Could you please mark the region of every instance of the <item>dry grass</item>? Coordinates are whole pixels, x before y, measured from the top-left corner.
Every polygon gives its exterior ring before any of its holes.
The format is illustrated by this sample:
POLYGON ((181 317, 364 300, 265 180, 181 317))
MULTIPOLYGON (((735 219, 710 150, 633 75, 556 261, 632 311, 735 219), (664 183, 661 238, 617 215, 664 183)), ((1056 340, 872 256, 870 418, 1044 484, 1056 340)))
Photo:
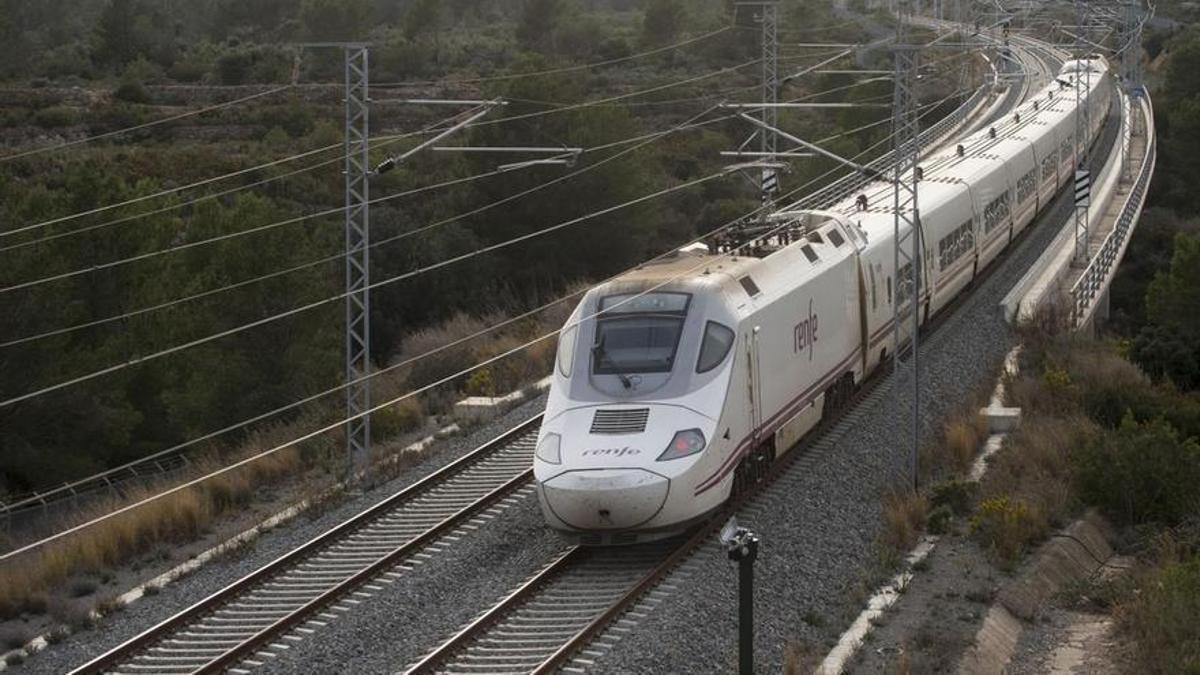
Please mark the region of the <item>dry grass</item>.
MULTIPOLYGON (((78 596, 92 594, 79 592, 86 580, 69 581, 74 577, 99 573, 134 559, 160 546, 194 541, 210 528, 216 518, 238 510, 252 499, 258 486, 267 485, 298 474, 301 464, 297 449, 289 448, 260 459, 245 466, 109 519, 9 562, 0 576, 0 618, 11 618, 24 613, 57 612, 78 623, 77 611, 56 606, 46 598, 57 593, 78 596)), ((125 500, 113 500, 89 510, 87 515, 94 517, 153 495, 161 488, 147 487, 127 495, 125 500)), ((219 462, 214 456, 196 464, 196 472, 203 475, 219 462)), ((245 449, 247 454, 253 453, 257 448, 252 444, 245 449)))
POLYGON ((891 493, 884 500, 884 530, 882 534, 882 542, 889 550, 901 553, 909 550, 915 545, 924 528, 929 508, 927 497, 915 492, 909 491, 891 493))
POLYGON ((998 453, 981 485, 981 502, 972 521, 972 530, 983 545, 993 552, 1000 563, 1012 565, 1032 546, 1046 537, 1055 528, 1066 525, 1079 506, 1072 493, 1073 469, 1071 458, 1072 451, 1091 441, 1099 431, 1098 427, 1084 416, 1075 415, 1067 418, 1039 417, 1027 418, 1020 429, 1008 439, 1002 452, 998 453))
MULTIPOLYGON (((441 350, 397 370, 391 385, 398 390, 410 391, 450 377, 474 365, 518 348, 560 327, 572 309, 572 303, 564 302, 535 316, 511 323, 501 330, 472 337, 508 319, 508 315, 498 312, 478 317, 460 313, 441 323, 410 334, 404 338, 392 363, 402 363, 437 350, 441 350), (453 347, 446 346, 464 341, 453 347)), ((518 390, 546 376, 551 370, 557 346, 556 339, 545 339, 422 394, 423 408, 431 414, 446 414, 460 395, 495 396, 518 390)))
MULTIPOLYGON (((986 417, 980 414, 981 409, 987 407, 994 388, 995 378, 985 378, 957 407, 948 414, 938 440, 921 448, 920 462, 921 482, 926 484, 965 473, 970 467, 987 438, 989 430, 986 417)), ((990 371, 999 374, 1003 369, 998 362, 990 371)))
POLYGON ((1150 564, 1133 573, 1131 592, 1126 592, 1113 609, 1121 630, 1134 639, 1137 659, 1142 673, 1200 673, 1200 540, 1184 541, 1171 532, 1160 535, 1153 546, 1150 564))
POLYGON ((988 435, 988 426, 987 419, 979 413, 979 408, 972 405, 970 410, 961 412, 950 419, 944 424, 941 442, 929 447, 924 454, 924 460, 929 474, 961 474, 968 471, 988 435))
POLYGON ((822 651, 819 647, 803 641, 792 641, 784 646, 783 664, 782 671, 784 675, 806 675, 813 672, 820 665, 822 658, 822 651))
MULTIPOLYGON (((259 492, 314 466, 323 466, 328 475, 340 475, 340 464, 330 451, 338 441, 336 432, 278 452, 105 521, 9 563, 0 570, 0 620, 30 613, 52 612, 69 625, 85 625, 87 612, 75 606, 83 603, 61 597, 73 578, 101 573, 161 547, 194 541, 207 532, 218 518, 242 510, 259 492)), ((419 398, 408 398, 374 416, 380 440, 420 428, 427 413, 446 413, 464 389, 492 396, 523 388, 551 372, 557 341, 547 338, 479 370, 471 379, 461 378, 419 398)), ((510 350, 560 327, 575 306, 570 300, 522 321, 420 359, 377 381, 377 392, 388 400, 510 350)), ((288 424, 271 425, 251 433, 235 452, 212 451, 194 462, 186 480, 215 471, 237 460, 285 444, 299 432, 325 423, 318 411, 288 424)), ((499 311, 479 318, 459 313, 441 324, 406 336, 394 360, 404 362, 481 332, 509 318, 499 311)), ((58 531, 81 524, 161 492, 170 485, 152 485, 95 505, 58 524, 58 531)), ((411 462, 399 461, 392 466, 395 471, 411 462)))

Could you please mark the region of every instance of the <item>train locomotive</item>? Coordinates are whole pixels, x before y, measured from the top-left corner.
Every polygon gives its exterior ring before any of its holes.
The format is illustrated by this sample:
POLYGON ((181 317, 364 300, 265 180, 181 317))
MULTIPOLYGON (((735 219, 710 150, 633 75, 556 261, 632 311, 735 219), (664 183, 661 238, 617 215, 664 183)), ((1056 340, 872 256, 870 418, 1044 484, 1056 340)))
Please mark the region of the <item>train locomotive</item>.
POLYGON ((875 180, 827 210, 776 213, 780 237, 721 255, 691 248, 643 266, 588 291, 561 332, 553 378, 535 452, 534 471, 542 511, 550 526, 586 544, 626 544, 669 536, 708 516, 728 499, 738 480, 752 479, 801 440, 820 420, 847 403, 861 382, 895 354, 894 312, 915 306, 924 323, 959 295, 1069 183, 1083 153, 1097 139, 1114 98, 1114 83, 1103 57, 1065 62, 1055 81, 1007 117, 920 161, 917 178, 923 247, 920 294, 913 293, 908 267, 895 271, 892 184, 875 180), (1076 89, 1090 113, 1082 141, 1076 143, 1076 89))

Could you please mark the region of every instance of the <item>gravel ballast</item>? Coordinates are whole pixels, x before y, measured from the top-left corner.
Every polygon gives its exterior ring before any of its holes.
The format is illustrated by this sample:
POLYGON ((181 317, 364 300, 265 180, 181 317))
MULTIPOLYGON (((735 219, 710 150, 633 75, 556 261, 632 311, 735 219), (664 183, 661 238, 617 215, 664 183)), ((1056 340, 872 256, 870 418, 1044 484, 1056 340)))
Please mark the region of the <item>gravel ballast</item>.
MULTIPOLYGON (((763 538, 756 570, 756 658, 760 672, 779 672, 787 645, 794 642, 827 647, 861 607, 868 571, 876 562, 875 542, 881 530, 880 495, 897 484, 908 463, 906 442, 896 431, 897 409, 908 410, 910 390, 890 392, 891 382, 886 382, 854 412, 854 422, 831 443, 818 446, 739 517, 763 538)), ((261 672, 396 672, 423 655, 551 560, 565 545, 544 526, 534 498, 526 490, 525 497, 475 531, 364 599, 360 604, 269 662, 261 672)), ((538 398, 466 435, 451 439, 389 484, 341 504, 313 520, 301 518, 262 537, 245 551, 210 565, 103 622, 98 628, 80 633, 30 659, 24 667, 31 672, 65 672, 172 615, 542 410, 545 398, 538 398)), ((730 672, 736 663, 736 570, 719 548, 709 545, 690 562, 675 591, 595 664, 596 672, 730 672)), ((930 440, 939 420, 973 392, 1014 344, 1015 337, 999 311, 999 302, 1052 239, 1071 209, 1068 199, 1058 199, 1052 209, 922 345, 923 437, 930 440)))
MULTIPOLYGON (((911 410, 911 386, 894 392, 888 380, 855 411, 855 423, 827 448, 817 447, 738 518, 763 538, 755 571, 755 651, 757 672, 780 672, 788 645, 809 646, 822 656, 862 607, 866 572, 877 563, 876 541, 882 529, 880 496, 898 485, 898 477, 906 475, 909 460, 907 434, 897 434, 898 412, 911 410)), ((1071 211, 1070 200, 1061 196, 1043 216, 933 334, 923 337, 921 348, 922 442, 932 441, 940 420, 996 374, 989 367, 998 364, 1017 341, 998 304, 1054 238, 1071 211)), ((694 562, 682 586, 596 664, 596 672, 729 672, 736 669, 737 641, 736 569, 721 550, 709 545, 694 562)), ((1100 147, 1110 146, 1116 130, 1110 123, 1100 147)), ((1101 157, 1092 161, 1094 172, 1104 162, 1101 157)))
POLYGON ((195 572, 165 587, 157 594, 134 603, 115 615, 105 618, 93 629, 81 631, 31 657, 14 672, 61 673, 73 669, 177 613, 387 497, 542 411, 546 402, 544 396, 532 400, 487 423, 464 434, 442 440, 418 462, 402 471, 398 477, 357 497, 348 498, 314 517, 303 515, 261 536, 252 543, 203 567, 195 572))

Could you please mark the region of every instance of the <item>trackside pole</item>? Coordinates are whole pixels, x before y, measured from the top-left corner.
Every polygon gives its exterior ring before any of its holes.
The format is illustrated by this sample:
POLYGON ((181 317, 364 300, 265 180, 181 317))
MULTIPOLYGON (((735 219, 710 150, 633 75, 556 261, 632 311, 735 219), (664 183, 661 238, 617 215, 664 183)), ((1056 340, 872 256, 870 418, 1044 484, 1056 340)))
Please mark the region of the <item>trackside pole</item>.
POLYGON ((753 610, 754 602, 753 582, 754 578, 754 565, 758 553, 759 537, 746 528, 738 527, 732 519, 722 530, 721 539, 726 546, 729 559, 737 563, 739 568, 738 631, 738 671, 740 675, 752 675, 754 671, 754 658, 753 654, 754 632, 753 610))

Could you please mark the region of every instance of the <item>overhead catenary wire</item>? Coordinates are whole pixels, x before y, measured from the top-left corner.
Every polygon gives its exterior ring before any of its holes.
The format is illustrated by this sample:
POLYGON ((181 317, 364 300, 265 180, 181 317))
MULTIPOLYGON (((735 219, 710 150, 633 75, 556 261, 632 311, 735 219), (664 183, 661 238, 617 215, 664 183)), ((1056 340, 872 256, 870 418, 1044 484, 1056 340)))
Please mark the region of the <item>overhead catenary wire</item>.
MULTIPOLYGON (((330 430, 340 427, 350 420, 367 415, 406 399, 420 394, 442 385, 481 367, 488 365, 556 335, 566 328, 564 327, 513 349, 484 361, 460 372, 424 386, 364 412, 354 417, 340 421, 303 437, 293 440, 213 472, 161 493, 149 497, 105 515, 25 546, 19 549, 0 555, 1 562, 36 549, 116 516, 175 493, 181 490, 186 489, 223 474, 308 439, 313 438, 330 430)), ((445 345, 395 366, 400 367, 418 359, 463 343, 468 340, 474 339, 482 334, 496 330, 496 326, 472 335, 449 344, 445 345)), ((737 218, 711 232, 691 241, 694 243, 721 231, 729 228, 760 211, 764 210, 766 206, 759 206, 748 214, 737 218)), ((501 324, 506 325, 560 303, 585 291, 579 291, 537 308, 501 324)), ((813 179, 803 186, 798 187, 785 193, 784 198, 793 195, 838 171, 836 167, 813 179)), ((863 157, 888 139, 884 139, 858 154, 856 158, 863 157)), ((249 421, 232 427, 227 427, 226 431, 242 427, 253 422, 249 421)), ((368 379, 393 368, 389 368, 367 376, 362 379, 368 379)), ((939 105, 959 92, 955 92, 944 99, 931 105, 939 105)), ((768 235, 788 225, 784 223, 766 234, 768 235)), ((657 259, 669 254, 669 251, 653 258, 657 259)), ((649 288, 635 297, 654 290, 649 288)), ((348 383, 332 391, 337 391, 352 383, 348 383)), ((326 392, 315 396, 318 398, 332 392, 326 392)), ((209 438, 224 431, 207 436, 209 438)), ((731 252, 722 255, 728 256, 731 252)), ((634 299, 630 298, 625 301, 634 299)))
MULTIPOLYGON (((0 232, 0 238, 22 233, 137 204, 174 195, 211 184, 303 159, 344 147, 339 143, 295 154, 265 163, 197 181, 179 187, 162 190, 122 201, 0 232)), ((346 158, 343 154, 329 159, 282 174, 261 179, 251 184, 208 194, 183 203, 153 211, 134 214, 102 223, 6 247, 0 250, 5 251, 127 222, 169 211, 273 182, 340 162, 346 158)), ((461 115, 456 115, 440 120, 415 131, 384 136, 375 139, 381 147, 410 138, 438 132, 442 125, 451 123, 461 115)))
MULTIPOLYGON (((160 358, 172 353, 178 352, 194 346, 230 335, 288 316, 293 316, 298 313, 310 310, 318 306, 330 303, 343 298, 347 295, 343 293, 336 297, 319 301, 270 316, 251 323, 241 325, 214 335, 210 335, 186 344, 168 348, 145 357, 134 358, 124 363, 115 365, 82 377, 78 377, 73 380, 56 384, 28 394, 21 395, 16 398, 0 402, 0 407, 5 407, 9 405, 60 389, 72 386, 81 382, 92 380, 97 377, 109 374, 114 371, 123 370, 129 366, 147 362, 152 359, 160 358)), ((413 270, 398 276, 390 277, 390 279, 374 283, 371 287, 387 285, 405 279, 453 264, 478 255, 518 243, 521 241, 531 239, 583 221, 620 209, 663 195, 669 192, 674 191, 720 177, 726 173, 722 172, 715 174, 664 190, 626 202, 604 210, 578 217, 538 231, 521 235, 521 237, 514 238, 461 255, 438 262, 419 269, 413 270)), ((887 140, 878 142, 858 155, 858 157, 869 153, 887 140)), ((809 186, 818 180, 836 172, 836 168, 809 182, 809 186)), ((786 193, 785 198, 803 189, 803 186, 786 193)), ((750 213, 754 214, 763 209, 761 206, 750 213)), ((245 424, 235 425, 233 429, 239 428, 245 424)), ((714 233, 708 233, 703 237, 709 237, 714 233)), ((342 388, 349 386, 348 384, 343 384, 342 388)), ((740 219, 731 221, 730 225, 740 219)), ((949 96, 942 101, 948 100, 949 96)))
MULTIPOLYGON (((746 62, 648 88, 611 96, 600 99, 580 102, 546 110, 523 113, 491 120, 479 120, 463 128, 483 127, 553 115, 624 100, 652 93, 730 73, 759 63, 762 59, 754 59, 746 62)), ((147 195, 100 207, 0 232, 0 238, 111 210, 162 197, 277 165, 342 147, 339 143, 226 174, 192 183, 188 185, 147 195)), ((437 132, 437 128, 418 131, 383 138, 385 143, 437 132)))
MULTIPOLYGON (((195 182, 184 186, 165 190, 117 203, 56 218, 14 229, 0 231, 0 237, 4 237, 38 228, 60 223, 157 198, 167 196, 256 171, 342 147, 340 143, 330 145, 233 172, 195 182)), ((610 61, 614 63, 632 58, 638 58, 681 47, 714 36, 732 28, 728 26, 694 38, 686 39, 678 43, 655 49, 641 54, 610 61)), ((533 72, 531 73, 517 73, 496 77, 504 79, 516 79, 544 74, 549 72, 533 72)), ((260 92, 238 101, 247 100, 255 97, 262 96, 284 89, 293 88, 298 85, 287 85, 265 92, 260 92)), ((424 132, 415 132, 411 133, 381 138, 385 142, 419 134, 424 132)), ((580 69, 587 67, 596 67, 596 64, 587 64, 583 66, 574 66, 565 68, 580 69)), ((431 81, 430 84, 445 83, 453 85, 453 81, 431 81)), ((372 84, 373 88, 386 87, 389 85, 372 84)), ((741 68, 756 62, 740 65, 733 68, 741 68)), ((135 130, 141 127, 134 127, 120 132, 135 130)), ((641 95, 639 92, 632 92, 629 96, 641 95)), ((547 111, 539 114, 550 114, 555 111, 547 111)), ((198 114, 202 111, 194 111, 188 114, 198 114)), ((232 105, 236 102, 230 102, 222 106, 232 105)), ((501 119, 492 123, 508 121, 501 119)), ((725 72, 724 68, 715 74, 725 72)), ((487 81, 486 77, 478 81, 487 81)), ((336 158, 331 161, 337 161, 342 158, 336 158)), ((318 168, 321 164, 312 167, 318 168)), ((155 122, 161 123, 169 120, 155 122)))
MULTIPOLYGON (((0 294, 62 280, 147 260, 162 256, 268 231, 282 227, 320 218, 345 213, 344 207, 336 207, 283 220, 177 245, 82 268, 0 288, 0 294)), ((368 204, 375 205, 421 193, 467 183, 507 173, 503 168, 453 179, 376 198, 369 200, 368 204)))
MULTIPOLYGON (((131 318, 242 287, 344 259, 343 253, 336 253, 316 260, 227 285, 219 288, 198 292, 185 297, 113 315, 102 319, 87 321, 70 326, 12 339, 0 343, 0 349, 131 318)), ((374 249, 483 212, 591 171, 624 154, 618 154, 520 192, 486 204, 466 212, 437 221, 428 225, 371 242, 369 248, 374 249)), ((737 115, 725 115, 701 122, 693 122, 703 113, 682 125, 663 131, 654 132, 585 149, 583 153, 591 153, 625 144, 657 139, 670 133, 692 129, 734 119, 737 115)), ((891 118, 885 118, 815 141, 823 143, 851 133, 856 133, 888 122, 891 118)), ((795 100, 800 101, 826 95, 871 82, 871 79, 805 95, 795 100)))
MULTIPOLYGON (((257 187, 340 162, 343 157, 335 157, 312 165, 256 181, 250 184, 231 188, 208 194, 183 202, 56 234, 0 248, 0 253, 23 248, 164 213, 257 187)), ((331 145, 236 172, 106 206, 33 224, 28 226, 0 232, 0 237, 11 234, 16 234, 152 199, 166 196, 214 182, 327 151, 341 146, 331 145)), ((518 120, 584 107, 613 105, 616 100, 648 93, 648 89, 597 101, 572 104, 561 104, 538 101, 526 102, 559 106, 558 108, 484 122, 472 123, 466 127, 518 120)), ((384 144, 437 131, 437 127, 450 121, 442 120, 436 124, 415 132, 385 138, 384 144)), ((0 293, 19 287, 25 287, 78 275, 72 272, 61 276, 56 275, 7 289, 0 289, 0 293)), ((715 94, 672 101, 671 103, 711 100, 719 97, 715 94)), ((102 264, 80 269, 78 273, 86 273, 116 265, 102 264)), ((745 88, 740 88, 725 93, 734 93, 758 88, 758 84, 745 88)), ((742 68, 757 62, 756 60, 732 68, 742 68)), ((854 84, 824 93, 836 91, 858 85, 854 84)), ((290 220, 288 224, 302 221, 290 220)), ((698 77, 710 77, 712 73, 698 77)), ((646 102, 656 104, 669 102, 646 102)))
MULTIPOLYGON (((0 409, 49 393, 98 378, 137 365, 151 361, 282 319, 309 311, 346 298, 351 294, 364 289, 356 289, 310 303, 178 345, 141 356, 77 377, 0 401, 0 409)), ((595 218, 722 177, 728 172, 722 171, 653 192, 617 205, 564 221, 555 225, 490 245, 367 285, 365 290, 372 290, 439 269, 488 253, 505 248, 595 218)))
MULTIPOLYGON (((337 421, 216 470, 98 517, 17 549, 0 555, 0 563, 57 541, 77 532, 228 473, 275 453, 342 427, 349 422, 385 409, 400 402, 444 385, 483 367, 493 364, 557 335, 572 326, 564 326, 440 379, 417 388, 359 413, 337 421)), ((673 279, 669 279, 620 301, 618 305, 630 302, 669 283, 673 279)), ((726 229, 767 208, 760 205, 747 214, 730 221, 717 230, 726 229)), ((426 354, 451 348, 476 337, 482 332, 492 332, 492 328, 438 348, 426 354)), ((585 289, 530 311, 537 312, 585 292, 585 289)), ((711 260, 679 273, 675 277, 680 277, 711 263, 711 260)), ((783 223, 767 232, 767 236, 790 225, 783 223)), ((573 325, 595 317, 597 313, 581 318, 573 325)), ((808 185, 790 191, 783 196, 791 196, 808 185)), ((858 155, 863 155, 887 140, 883 140, 858 155)), ((530 316, 528 312, 520 317, 514 317, 508 323, 530 316)), ((709 233, 699 238, 693 239, 693 243, 713 234, 709 233)), ((731 251, 717 257, 737 255, 731 251)), ((370 374, 365 379, 379 375, 383 371, 370 374)), ((825 176, 837 172, 836 168, 826 172, 825 176)), ((808 184, 816 182, 820 176, 808 184)))
POLYGON ((676 43, 629 55, 590 63, 559 67, 534 71, 480 77, 382 83, 373 83, 371 88, 388 89, 412 86, 475 84, 505 81, 582 71, 614 65, 644 58, 677 49, 706 40, 732 30, 733 26, 725 26, 703 34, 688 38, 676 43))
POLYGON ((0 156, 0 163, 34 155, 46 153, 118 136, 180 120, 224 109, 291 89, 294 85, 288 84, 252 94, 229 101, 184 112, 133 126, 89 136, 48 146, 39 147, 7 155, 0 156))
MULTIPOLYGON (((213 289, 202 291, 180 298, 57 329, 42 332, 0 342, 0 349, 128 319, 240 288, 344 259, 344 254, 337 253, 322 258, 213 289)), ((540 184, 515 195, 511 195, 470 210, 409 231, 372 241, 368 248, 374 249, 486 211, 595 169, 616 156, 586 166, 576 171, 540 184)), ((585 154, 629 143, 656 139, 676 131, 684 131, 734 119, 737 115, 727 115, 700 122, 689 122, 673 129, 658 131, 585 149, 585 154)), ((891 121, 889 116, 815 141, 819 144, 885 124, 891 121)), ((873 81, 865 80, 844 86, 805 95, 796 101, 823 96, 873 81)), ((953 96, 925 106, 925 110, 939 105, 953 96)))

